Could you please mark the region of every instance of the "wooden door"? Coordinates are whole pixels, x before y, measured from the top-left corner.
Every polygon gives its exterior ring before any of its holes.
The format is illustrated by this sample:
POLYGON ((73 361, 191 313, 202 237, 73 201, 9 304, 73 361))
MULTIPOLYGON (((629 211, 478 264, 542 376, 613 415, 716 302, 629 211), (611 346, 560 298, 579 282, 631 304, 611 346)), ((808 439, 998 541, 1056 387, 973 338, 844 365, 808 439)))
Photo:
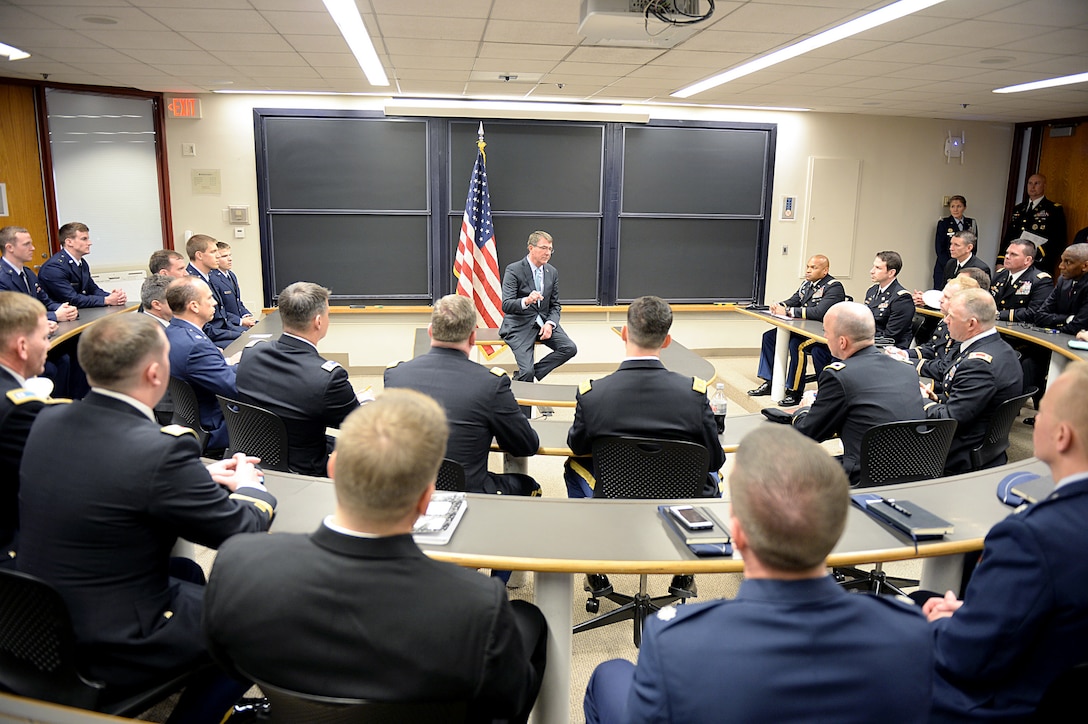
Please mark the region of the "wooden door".
POLYGON ((27 228, 35 242, 36 257, 32 267, 36 270, 50 255, 50 238, 52 234, 48 226, 34 89, 30 86, 0 84, 0 183, 5 185, 8 216, 0 216, 0 227, 13 225, 27 228))

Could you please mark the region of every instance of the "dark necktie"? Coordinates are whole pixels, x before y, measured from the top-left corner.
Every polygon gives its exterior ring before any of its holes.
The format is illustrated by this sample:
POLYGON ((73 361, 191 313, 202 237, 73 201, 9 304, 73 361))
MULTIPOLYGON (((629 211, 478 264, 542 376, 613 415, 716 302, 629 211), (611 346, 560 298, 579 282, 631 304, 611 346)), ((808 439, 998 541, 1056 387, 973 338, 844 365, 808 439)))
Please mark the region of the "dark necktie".
POLYGON ((25 270, 20 272, 20 275, 23 282, 23 285, 26 289, 28 294, 34 295, 30 287, 28 279, 25 270))

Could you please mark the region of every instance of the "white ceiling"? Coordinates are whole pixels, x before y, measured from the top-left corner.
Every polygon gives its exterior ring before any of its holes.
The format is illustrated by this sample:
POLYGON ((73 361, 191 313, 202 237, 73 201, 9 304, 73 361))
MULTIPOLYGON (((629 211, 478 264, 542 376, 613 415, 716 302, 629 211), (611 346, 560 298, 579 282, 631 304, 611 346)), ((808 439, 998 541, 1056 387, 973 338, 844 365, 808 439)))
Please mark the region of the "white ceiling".
MULTIPOLYGON (((669 102, 669 94, 690 83, 888 4, 890 0, 718 0, 716 13, 690 38, 671 50, 590 46, 578 34, 580 0, 356 0, 391 82, 390 88, 370 87, 320 0, 0 0, 0 40, 32 53, 31 59, 0 63, 0 76, 39 79, 46 73, 51 82, 131 87, 151 91, 186 93, 220 90, 362 92, 411 97, 476 97, 559 98, 569 101, 669 102), (518 75, 518 80, 503 82, 499 75, 518 75)), ((695 96, 687 103, 803 107, 816 111, 973 120, 1026 121, 1088 115, 1088 83, 1018 94, 992 94, 996 87, 1088 71, 1088 0, 947 0, 942 4, 695 96)))

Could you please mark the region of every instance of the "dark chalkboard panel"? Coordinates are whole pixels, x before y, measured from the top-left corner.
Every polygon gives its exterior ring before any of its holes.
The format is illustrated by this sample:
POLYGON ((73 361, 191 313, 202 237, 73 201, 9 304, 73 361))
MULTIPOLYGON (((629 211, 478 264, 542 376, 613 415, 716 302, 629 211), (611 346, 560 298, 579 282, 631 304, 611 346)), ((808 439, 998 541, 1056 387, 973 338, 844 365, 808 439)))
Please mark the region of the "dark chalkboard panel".
POLYGON ((409 121, 351 117, 311 118, 301 116, 265 119, 265 129, 270 209, 405 210, 428 210, 428 166, 427 123, 422 120, 409 121))
MULTIPOLYGON (((601 208, 602 169, 604 125, 485 122, 486 156, 492 211, 555 212, 566 213, 587 212, 598 213, 601 208)), ((463 210, 468 182, 477 153, 478 122, 450 122, 450 208, 463 210)))
POLYGON ((424 216, 335 215, 318 214, 274 214, 271 221, 274 240, 275 293, 292 282, 302 280, 315 282, 331 288, 334 298, 407 298, 429 303, 431 295, 428 278, 428 218, 424 216))
POLYGON ((624 131, 622 194, 622 213, 720 215, 760 217, 763 213, 768 139, 767 131, 722 128, 627 127, 624 131))
POLYGON ((760 224, 758 220, 687 219, 647 219, 625 218, 620 221, 619 275, 618 303, 626 303, 639 296, 651 294, 667 299, 691 301, 750 299, 755 297, 757 239, 760 224))
MULTIPOLYGON (((598 218, 571 218, 507 217, 495 216, 494 221, 500 276, 507 265, 527 255, 527 240, 530 233, 536 230, 544 230, 553 236, 555 252, 551 261, 558 271, 560 297, 563 302, 592 304, 598 300, 597 292, 600 222, 598 218)), ((455 252, 461 223, 459 218, 451 221, 450 236, 455 252)))

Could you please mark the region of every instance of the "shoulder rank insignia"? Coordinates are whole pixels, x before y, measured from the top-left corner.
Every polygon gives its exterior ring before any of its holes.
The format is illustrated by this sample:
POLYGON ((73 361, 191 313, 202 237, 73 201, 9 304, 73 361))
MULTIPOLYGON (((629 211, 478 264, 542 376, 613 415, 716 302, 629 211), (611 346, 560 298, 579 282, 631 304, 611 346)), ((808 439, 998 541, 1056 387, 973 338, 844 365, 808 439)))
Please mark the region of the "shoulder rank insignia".
POLYGON ((44 397, 29 389, 23 388, 15 388, 6 393, 8 400, 15 405, 21 405, 29 402, 36 401, 45 404, 49 404, 55 402, 70 402, 70 400, 64 399, 60 399, 54 400, 48 397, 44 397))
POLYGON ((909 290, 905 289, 900 289, 902 290, 897 291, 897 295, 910 295, 913 293, 909 290))
POLYGON ((500 377, 504 377, 507 373, 503 368, 496 366, 491 367, 489 371, 494 375, 500 377))
POLYGON ((584 395, 589 392, 592 388, 592 379, 585 379, 579 386, 579 393, 584 395))
POLYGON ((988 363, 992 363, 992 356, 987 353, 979 351, 974 352, 970 352, 967 359, 980 359, 988 363))
POLYGON ((397 367, 403 361, 393 361, 389 363, 388 363, 386 367, 387 369, 391 369, 397 367))
POLYGON ((194 430, 179 424, 171 424, 160 428, 160 432, 176 437, 180 437, 186 434, 191 434, 194 438, 199 439, 194 430))
POLYGON ((1039 271, 1037 274, 1037 278, 1042 279, 1048 279, 1052 276, 1048 273, 1043 271, 1039 271))
POLYGON ((707 382, 697 377, 693 377, 692 389, 697 392, 701 394, 706 394, 707 386, 707 382))
POLYGON ((838 361, 827 364, 824 369, 830 369, 838 371, 845 368, 845 363, 841 361, 838 361))
POLYGON ((326 371, 331 372, 340 367, 341 367, 340 363, 333 360, 326 360, 321 366, 322 369, 326 371))

